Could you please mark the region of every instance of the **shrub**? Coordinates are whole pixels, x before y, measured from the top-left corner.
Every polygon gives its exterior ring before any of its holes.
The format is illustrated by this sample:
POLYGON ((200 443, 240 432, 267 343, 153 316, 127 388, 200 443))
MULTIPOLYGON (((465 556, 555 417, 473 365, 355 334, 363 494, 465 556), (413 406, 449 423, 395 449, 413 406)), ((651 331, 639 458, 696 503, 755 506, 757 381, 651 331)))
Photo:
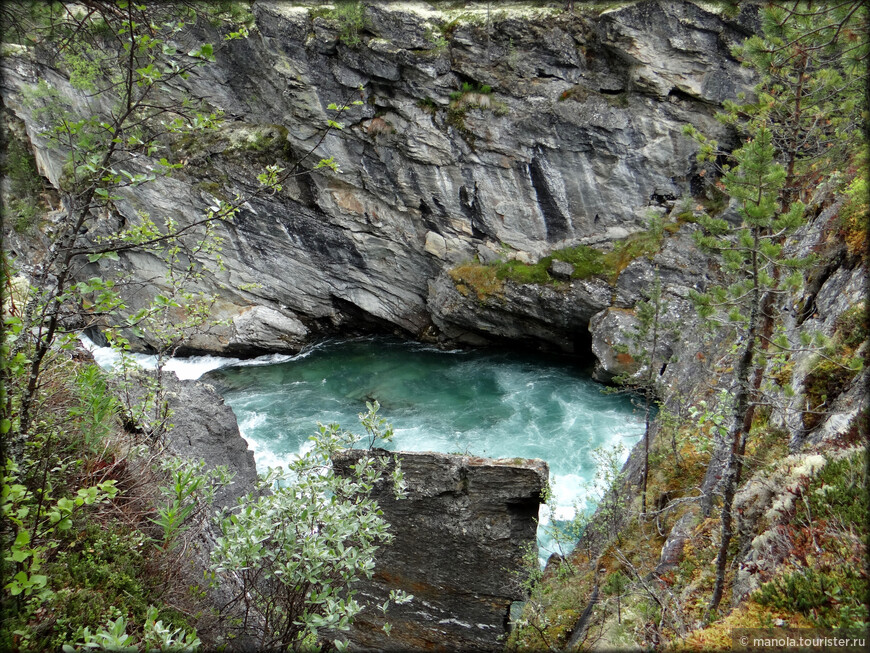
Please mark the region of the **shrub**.
MULTIPOLYGON (((288 472, 273 468, 257 488, 219 521, 221 533, 212 552, 212 570, 217 574, 229 576, 238 582, 235 599, 247 606, 242 625, 257 635, 260 650, 298 649, 317 638, 319 629, 346 630, 362 608, 355 599, 353 586, 362 576, 372 578, 375 550, 392 539, 377 502, 369 496, 376 483, 387 475, 389 466, 397 499, 403 497, 403 482, 398 460, 379 455, 371 449, 392 439, 393 429, 377 416, 378 403, 367 403, 368 412, 359 416, 367 435, 359 436, 341 430, 339 424, 319 425, 319 434, 311 439, 313 448, 288 464, 288 472), (334 463, 341 450, 365 443, 369 449, 347 466, 345 475, 337 472, 334 463)), ((394 590, 389 600, 404 604, 413 597, 394 590)))
POLYGON ((434 116, 438 108, 436 103, 429 97, 425 97, 427 98, 422 99, 417 102, 417 107, 430 114, 434 116))
POLYGON ((785 573, 764 584, 753 596, 754 600, 762 605, 800 613, 808 617, 816 626, 824 628, 855 628, 867 623, 867 612, 864 603, 867 596, 867 580, 858 569, 850 565, 844 565, 830 571, 822 571, 809 567, 785 573))
POLYGON ((867 307, 865 303, 861 302, 842 313, 835 321, 835 332, 841 343, 848 348, 854 349, 860 346, 867 338, 870 333, 870 315, 868 315, 867 307))
POLYGON ((36 225, 40 207, 38 199, 39 193, 43 191, 43 184, 42 179, 37 169, 35 158, 29 147, 15 138, 9 139, 4 163, 0 171, 9 181, 12 198, 7 206, 12 226, 16 233, 25 234, 31 232, 36 225))
POLYGON ((451 107, 458 110, 464 110, 467 108, 478 108, 484 110, 493 108, 497 103, 491 98, 492 88, 488 85, 477 85, 467 82, 463 82, 459 90, 451 92, 449 96, 451 107))
POLYGON ((806 496, 813 520, 838 520, 845 529, 852 526, 867 533, 866 517, 870 512, 870 502, 866 488, 866 471, 865 460, 866 452, 863 450, 855 455, 828 462, 813 481, 806 496))
POLYGON ((358 47, 362 42, 360 34, 368 25, 365 13, 365 6, 358 0, 337 0, 334 8, 330 10, 323 8, 313 8, 309 10, 309 16, 313 19, 317 17, 323 17, 337 22, 339 27, 339 40, 345 45, 352 48, 358 47))
POLYGON ((860 175, 850 183, 845 192, 847 199, 839 211, 840 234, 845 242, 847 250, 851 256, 865 256, 867 251, 867 234, 870 229, 870 205, 868 205, 868 188, 866 176, 860 175))
POLYGON ((451 103, 447 111, 447 123, 460 131, 465 131, 465 126, 464 121, 466 110, 464 107, 458 107, 451 103))

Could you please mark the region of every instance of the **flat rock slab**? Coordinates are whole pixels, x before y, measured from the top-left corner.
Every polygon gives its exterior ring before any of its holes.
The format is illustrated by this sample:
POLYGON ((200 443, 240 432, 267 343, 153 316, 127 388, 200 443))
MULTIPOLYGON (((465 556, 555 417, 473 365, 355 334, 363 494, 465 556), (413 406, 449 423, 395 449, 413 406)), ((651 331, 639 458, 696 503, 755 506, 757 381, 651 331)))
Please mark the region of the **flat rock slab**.
MULTIPOLYGON (((504 643, 500 639, 507 631, 510 603, 526 598, 519 582, 523 579, 522 558, 528 547, 535 547, 538 510, 550 470, 544 461, 520 459, 497 460, 427 452, 398 452, 408 490, 406 499, 396 500, 389 482, 374 491, 394 536, 393 542, 378 552, 374 577, 357 585, 360 602, 368 607, 358 616, 350 633, 341 633, 358 648, 383 650, 484 651, 500 649, 504 643), (386 601, 392 589, 402 589, 414 595, 412 603, 391 607, 385 617, 375 606, 386 601), (392 625, 390 637, 381 630, 386 620, 392 625)), ((350 466, 366 452, 351 449, 333 460, 337 474, 347 474, 350 466)))

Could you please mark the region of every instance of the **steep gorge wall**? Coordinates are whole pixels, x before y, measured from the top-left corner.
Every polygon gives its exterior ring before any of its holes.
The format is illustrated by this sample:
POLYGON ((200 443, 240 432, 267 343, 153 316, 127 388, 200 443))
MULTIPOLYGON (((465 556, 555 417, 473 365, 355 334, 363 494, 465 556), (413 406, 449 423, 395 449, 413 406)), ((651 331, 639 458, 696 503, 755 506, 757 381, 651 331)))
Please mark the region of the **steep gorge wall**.
MULTIPOLYGON (((473 342, 504 338, 571 350, 592 316, 611 305, 631 307, 650 266, 629 266, 614 284, 598 279, 543 285, 507 283, 503 294, 484 302, 458 293, 446 270, 471 259, 534 261, 557 248, 580 244, 603 245, 642 229, 650 208, 667 211, 680 196, 700 189, 692 145, 680 132, 688 122, 728 143, 728 135, 712 117, 718 103, 750 87, 750 75, 728 53, 753 28, 751 10, 730 21, 690 3, 646 1, 626 5, 597 15, 533 10, 518 2, 490 15, 480 8, 462 15, 404 3, 373 3, 366 8, 367 26, 355 48, 340 42, 337 22, 287 2, 255 2, 256 26, 248 40, 230 42, 189 81, 191 93, 226 111, 227 122, 218 134, 171 146, 187 167, 172 179, 160 179, 128 193, 102 221, 106 230, 135 219, 137 209, 183 222, 201 214, 215 198, 253 191, 256 173, 270 162, 288 167, 318 142, 330 113, 325 106, 351 98, 364 100, 341 117, 345 131, 330 133, 280 194, 250 199, 234 222, 224 227, 224 271, 208 274, 202 285, 219 296, 214 315, 230 322, 190 342, 191 349, 232 353, 295 349, 324 334, 372 324, 414 336, 473 342), (309 170, 320 156, 334 156, 340 174, 309 170), (492 94, 471 93, 450 101, 463 84, 491 86, 492 94)), ((4 101, 26 124, 42 171, 55 185, 61 172, 61 153, 44 148, 39 123, 21 99, 22 86, 44 79, 80 108, 93 100, 72 89, 61 72, 25 53, 4 58, 4 101)), ((704 284, 705 266, 698 266, 684 233, 674 237, 659 265, 671 273, 676 297, 704 284)), ((132 270, 142 279, 159 279, 161 263, 146 254, 103 265, 132 270)), ((217 42, 218 37, 203 27, 202 40, 217 42)), ((145 169, 154 164, 143 157, 136 164, 145 169)))

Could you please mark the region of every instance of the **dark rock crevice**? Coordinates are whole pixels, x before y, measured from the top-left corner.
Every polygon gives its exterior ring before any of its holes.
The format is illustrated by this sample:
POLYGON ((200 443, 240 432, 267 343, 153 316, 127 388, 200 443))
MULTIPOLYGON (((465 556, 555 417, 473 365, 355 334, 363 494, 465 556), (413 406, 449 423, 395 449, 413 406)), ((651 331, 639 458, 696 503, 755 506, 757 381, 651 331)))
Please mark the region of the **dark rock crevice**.
POLYGON ((538 207, 545 221, 547 241, 552 243, 563 240, 570 235, 569 222, 559 206, 549 185, 540 156, 535 156, 529 164, 529 177, 537 198, 538 207))

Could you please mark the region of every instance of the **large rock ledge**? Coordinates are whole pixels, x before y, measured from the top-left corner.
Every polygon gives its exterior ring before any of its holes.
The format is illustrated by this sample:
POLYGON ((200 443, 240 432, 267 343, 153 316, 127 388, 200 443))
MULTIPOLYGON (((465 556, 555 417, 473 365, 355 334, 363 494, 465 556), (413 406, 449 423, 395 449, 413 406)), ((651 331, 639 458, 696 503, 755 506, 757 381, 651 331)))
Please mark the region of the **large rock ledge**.
MULTIPOLYGON (((412 650, 487 651, 501 648, 500 638, 507 632, 510 603, 525 598, 520 585, 523 552, 536 545, 537 510, 550 473, 546 463, 539 460, 495 460, 447 454, 402 452, 398 454, 408 489, 406 499, 396 500, 391 483, 385 483, 374 492, 395 537, 392 543, 379 551, 373 578, 358 585, 361 603, 373 606, 385 602, 391 589, 402 589, 415 595, 411 603, 391 607, 385 618, 375 607, 363 611, 346 637, 359 648, 383 650, 412 650), (389 638, 381 629, 386 620, 393 626, 389 638)), ((349 450, 333 460, 336 472, 344 475, 365 451, 349 450)))
MULTIPOLYGON (((338 23, 319 14, 318 3, 259 1, 250 4, 256 23, 249 38, 223 43, 213 65, 202 67, 171 94, 187 93, 227 112, 221 129, 171 144, 170 158, 188 163, 173 176, 118 190, 110 211, 89 222, 89 238, 138 222, 142 210, 159 222, 169 216, 181 227, 199 219, 218 198, 249 197, 234 221, 220 225, 223 268, 212 261, 194 289, 217 297, 211 312, 219 324, 186 342, 187 352, 248 356, 278 351, 292 353, 325 337, 369 327, 414 338, 439 338, 447 344, 522 339, 527 344, 562 347, 584 333, 590 317, 609 306, 633 306, 641 270, 626 267, 614 292, 606 283, 584 282, 562 292, 536 284, 510 285, 478 311, 475 300, 458 294, 446 273, 462 262, 534 261, 556 250, 581 244, 601 247, 645 228, 648 212, 670 209, 682 195, 700 197, 704 187, 694 142, 681 135, 689 123, 727 148, 735 144, 733 133, 713 118, 720 101, 753 88, 754 75, 730 54, 730 48, 755 30, 757 6, 746 2, 734 20, 722 15, 712 3, 652 0, 616 4, 606 12, 579 5, 575 13, 517 3, 469 4, 462 20, 446 7, 425 9, 425 3, 367 2, 362 42, 352 48, 341 42, 338 23), (256 173, 272 163, 288 169, 317 144, 300 176, 289 179, 280 194, 254 197, 256 173), (346 129, 321 141, 321 127, 336 116, 326 106, 358 93, 364 102, 341 115, 346 129), (492 90, 483 106, 450 97, 466 84, 492 90), (320 157, 332 157, 343 173, 305 169, 320 157), (435 37, 440 27, 451 34, 449 43, 435 37)), ((41 81, 51 85, 74 114, 93 115, 100 98, 74 88, 66 74, 38 48, 13 48, 0 59, 0 91, 5 109, 21 121, 17 132, 28 137, 40 172, 56 187, 63 175, 65 150, 46 146, 39 110, 28 101, 28 89, 41 81)), ((121 253, 120 260, 103 259, 82 268, 82 278, 130 273, 142 286, 126 303, 133 312, 163 289, 164 261, 151 253, 121 253)), ((706 267, 672 270, 677 285, 691 287, 706 274, 706 267)), ((130 172, 148 173, 158 162, 142 154, 124 163, 130 172)), ((191 38, 214 44, 224 39, 203 21, 191 38)), ((22 245, 13 250, 25 273, 40 260, 22 245)), ((141 350, 156 344, 132 339, 141 350)))

